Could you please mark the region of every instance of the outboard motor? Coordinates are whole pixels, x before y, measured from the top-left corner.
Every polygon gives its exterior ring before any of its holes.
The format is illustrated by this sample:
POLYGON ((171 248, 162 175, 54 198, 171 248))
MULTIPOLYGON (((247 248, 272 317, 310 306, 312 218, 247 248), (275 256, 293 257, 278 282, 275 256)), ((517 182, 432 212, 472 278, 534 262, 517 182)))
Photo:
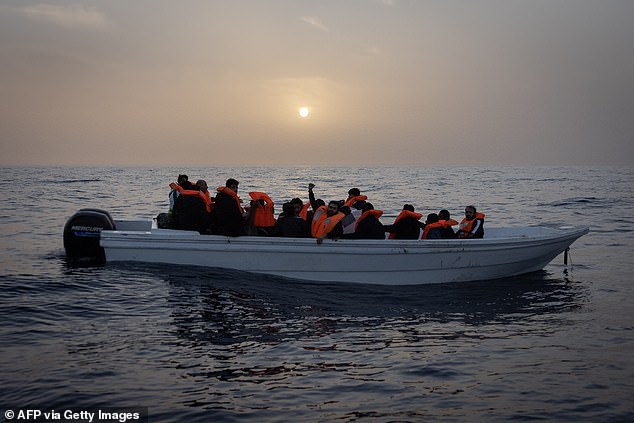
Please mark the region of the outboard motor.
POLYGON ((105 257, 103 249, 99 244, 100 238, 100 234, 102 230, 115 230, 115 226, 114 221, 108 212, 98 209, 80 209, 66 222, 63 235, 64 245, 67 257, 73 259, 84 259, 82 258, 104 261, 105 257))

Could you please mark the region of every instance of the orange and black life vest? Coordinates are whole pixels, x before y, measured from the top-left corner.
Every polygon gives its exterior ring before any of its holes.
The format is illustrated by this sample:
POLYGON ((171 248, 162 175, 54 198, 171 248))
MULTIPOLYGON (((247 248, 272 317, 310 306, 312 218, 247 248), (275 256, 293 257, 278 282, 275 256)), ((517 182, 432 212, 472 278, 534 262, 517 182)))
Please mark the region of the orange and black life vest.
POLYGON ((476 222, 479 220, 481 225, 484 222, 485 214, 477 212, 475 218, 471 220, 468 220, 465 218, 461 221, 457 234, 459 238, 468 238, 474 228, 476 222))
POLYGON ((450 219, 446 220, 439 220, 440 223, 443 223, 443 228, 449 228, 453 226, 458 225, 458 222, 453 219, 450 219))
POLYGON ((368 197, 364 195, 358 195, 360 196, 355 196, 345 201, 344 206, 348 206, 349 207, 353 206, 356 202, 361 201, 366 201, 368 197))
POLYGON ((306 221, 307 219, 308 209, 309 209, 311 205, 309 201, 308 203, 304 204, 300 212, 299 213, 299 217, 306 221))
POLYGON ((252 212, 254 213, 253 220, 253 225, 257 227, 271 227, 275 225, 276 220, 274 216, 274 204, 270 197, 266 193, 260 192, 249 192, 249 196, 253 199, 254 203, 252 212), (264 205, 260 204, 259 200, 263 201, 264 205))
POLYGON ((235 201, 241 214, 245 213, 244 212, 238 196, 234 191, 225 186, 222 186, 217 188, 217 192, 221 192, 233 198, 235 201))
POLYGON ((213 211, 213 207, 214 205, 212 200, 208 191, 192 190, 186 190, 179 185, 174 183, 170 183, 170 188, 178 191, 180 195, 191 196, 199 196, 203 200, 207 212, 210 213, 213 211))
POLYGON ((379 210, 371 209, 373 210, 368 210, 362 213, 362 215, 356 220, 355 225, 355 231, 357 230, 359 223, 369 216, 373 216, 377 218, 377 219, 381 217, 383 215, 383 211, 379 210))
POLYGON ((337 224, 343 219, 345 215, 340 212, 332 216, 327 216, 327 206, 320 206, 315 212, 311 226, 311 233, 314 238, 322 238, 332 231, 337 224))
MULTIPOLYGON (((395 220, 393 224, 394 225, 400 220, 404 218, 413 218, 416 220, 420 220, 423 216, 421 213, 413 212, 409 210, 402 210, 399 214, 395 220)), ((398 235, 395 233, 390 233, 388 237, 388 239, 394 239, 398 235)))
POLYGON ((450 227, 458 224, 458 222, 452 219, 447 219, 449 220, 440 220, 437 222, 431 223, 426 225, 422 235, 420 239, 427 239, 427 237, 430 231, 435 228, 439 228, 442 229, 450 227))
POLYGON ((212 198, 211 198, 208 190, 206 191, 200 191, 199 194, 205 203, 207 213, 211 213, 213 211, 214 205, 212 198))

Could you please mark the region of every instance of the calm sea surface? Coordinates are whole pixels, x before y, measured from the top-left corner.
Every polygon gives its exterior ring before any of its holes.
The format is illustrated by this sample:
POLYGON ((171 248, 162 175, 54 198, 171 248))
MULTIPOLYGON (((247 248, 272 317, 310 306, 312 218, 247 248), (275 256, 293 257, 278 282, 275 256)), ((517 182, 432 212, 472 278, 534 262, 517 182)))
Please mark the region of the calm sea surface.
POLYGON ((632 278, 634 271, 634 170, 630 168, 507 167, 493 168, 295 168, 2 168, 0 212, 0 410, 32 408, 64 410, 100 407, 148 407, 151 422, 312 421, 416 421, 634 421, 634 300, 632 278), (82 207, 101 207, 117 218, 149 218, 167 209, 168 183, 184 172, 192 179, 205 178, 212 188, 232 177, 238 178, 243 199, 252 190, 268 192, 278 205, 296 195, 305 199, 307 182, 315 182, 317 196, 326 199, 342 199, 353 185, 360 188, 384 214, 382 221, 390 224, 404 203, 411 203, 424 214, 447 207, 459 221, 465 205, 474 204, 487 215, 487 227, 544 223, 571 223, 590 226, 592 231, 574 244, 571 253, 572 265, 565 269, 561 255, 540 273, 499 281, 405 287, 308 283, 222 270, 157 265, 123 264, 76 268, 65 262, 62 241, 63 224, 72 213, 82 207))

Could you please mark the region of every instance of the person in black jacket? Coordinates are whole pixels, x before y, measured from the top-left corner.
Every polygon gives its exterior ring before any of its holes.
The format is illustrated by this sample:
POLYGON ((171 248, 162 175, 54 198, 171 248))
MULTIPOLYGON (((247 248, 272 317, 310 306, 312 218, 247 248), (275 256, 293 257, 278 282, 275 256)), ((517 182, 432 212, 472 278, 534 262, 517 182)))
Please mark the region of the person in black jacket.
POLYGON ((277 220, 273 232, 273 236, 286 237, 308 237, 307 222, 297 214, 297 210, 293 203, 288 202, 283 205, 283 212, 277 220))
POLYGON ((239 236, 243 234, 243 228, 244 224, 243 215, 244 212, 240 204, 240 201, 237 195, 239 182, 231 177, 226 182, 225 186, 218 188, 214 203, 213 220, 215 224, 215 234, 231 236, 239 236))
POLYGON ((428 214, 425 222, 426 226, 425 232, 423 236, 424 239, 442 239, 443 231, 442 227, 437 227, 433 224, 439 223, 439 216, 435 213, 428 214))
MULTIPOLYGON (((359 239, 385 239, 385 229, 383 224, 379 220, 377 215, 371 213, 364 216, 362 215, 374 209, 373 205, 366 201, 362 209, 363 213, 357 224, 356 229, 352 238, 359 239)), ((382 212, 378 212, 379 216, 382 212)))
MULTIPOLYGON (((189 218, 181 216, 183 213, 188 214, 188 210, 183 211, 182 208, 187 208, 192 206, 191 201, 184 201, 182 197, 177 190, 172 189, 169 194, 169 209, 167 216, 163 216, 161 221, 159 227, 163 228, 180 229, 188 229, 197 230, 198 226, 187 225, 183 226, 181 222, 189 218), (183 202, 188 203, 184 206, 183 206, 183 202)), ((184 174, 179 174, 177 180, 178 185, 187 190, 199 190, 199 188, 188 180, 188 176, 184 174)))
MULTIPOLYGON (((457 237, 456 233, 450 225, 445 227, 441 228, 442 236, 443 239, 452 239, 457 237)), ((451 219, 449 210, 444 209, 439 211, 438 215, 439 219, 451 223, 451 225, 456 225, 459 223, 451 219)))
MULTIPOLYGON (((206 212, 204 201, 198 196, 190 195, 179 195, 176 208, 177 212, 175 215, 176 219, 176 228, 182 230, 189 230, 203 232, 206 226, 206 222, 205 218, 206 212)), ((192 187, 197 187, 196 185, 192 185, 192 187)))
POLYGON ((410 204, 405 204, 401 213, 393 225, 385 225, 385 230, 392 234, 389 238, 396 239, 420 239, 421 231, 425 225, 419 220, 422 218, 422 214, 415 212, 415 208, 410 204))
MULTIPOLYGON (((184 174, 179 174, 177 180, 177 184, 186 190, 194 190, 199 189, 188 180, 188 176, 184 174)), ((172 189, 169 194, 169 213, 171 215, 178 206, 177 201, 180 196, 178 190, 172 189)))

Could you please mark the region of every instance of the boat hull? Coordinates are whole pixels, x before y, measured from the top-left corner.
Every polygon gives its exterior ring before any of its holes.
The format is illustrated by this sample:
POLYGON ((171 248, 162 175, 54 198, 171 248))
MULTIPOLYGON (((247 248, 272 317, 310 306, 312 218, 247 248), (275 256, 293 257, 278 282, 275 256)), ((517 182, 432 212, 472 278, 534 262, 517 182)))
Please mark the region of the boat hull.
POLYGON ((556 228, 536 227, 532 228, 489 229, 485 239, 448 240, 326 240, 320 244, 313 239, 254 237, 229 237, 199 234, 195 232, 157 229, 102 231, 100 241, 108 262, 127 261, 165 263, 235 269, 250 272, 274 275, 303 280, 350 282, 395 285, 403 285, 484 280, 508 277, 540 270, 572 244, 577 239, 588 232, 588 227, 564 227, 556 228))

